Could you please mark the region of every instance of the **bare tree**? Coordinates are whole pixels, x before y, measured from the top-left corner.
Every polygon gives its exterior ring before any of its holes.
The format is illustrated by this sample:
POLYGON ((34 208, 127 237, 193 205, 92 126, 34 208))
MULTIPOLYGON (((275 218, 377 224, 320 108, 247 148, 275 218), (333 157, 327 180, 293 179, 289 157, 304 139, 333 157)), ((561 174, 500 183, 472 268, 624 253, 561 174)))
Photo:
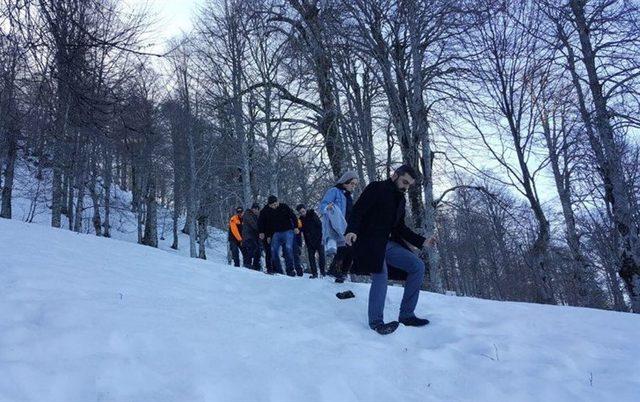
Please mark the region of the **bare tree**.
POLYGON ((487 10, 485 15, 481 14, 477 32, 470 33, 468 40, 469 49, 476 54, 469 59, 469 70, 473 84, 466 91, 468 99, 465 118, 478 134, 486 148, 511 181, 511 185, 527 199, 537 222, 536 238, 528 253, 527 263, 536 280, 538 294, 537 302, 553 303, 554 299, 551 282, 552 276, 549 268, 550 224, 543 209, 536 185, 535 176, 546 164, 545 158, 537 157, 533 151, 535 130, 539 123, 535 110, 536 98, 531 96, 532 81, 550 65, 536 36, 530 33, 539 23, 539 13, 526 2, 516 2, 487 10), (488 129, 494 127, 493 133, 488 129))

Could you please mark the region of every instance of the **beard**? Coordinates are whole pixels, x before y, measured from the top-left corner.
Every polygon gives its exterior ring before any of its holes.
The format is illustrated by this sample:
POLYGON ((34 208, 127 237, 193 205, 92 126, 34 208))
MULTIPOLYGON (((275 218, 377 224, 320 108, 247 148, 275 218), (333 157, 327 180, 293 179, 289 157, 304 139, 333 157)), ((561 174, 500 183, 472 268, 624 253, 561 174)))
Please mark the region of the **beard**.
POLYGON ((396 187, 396 189, 400 192, 404 194, 406 194, 408 189, 406 188, 400 188, 398 184, 398 178, 392 180, 396 187))

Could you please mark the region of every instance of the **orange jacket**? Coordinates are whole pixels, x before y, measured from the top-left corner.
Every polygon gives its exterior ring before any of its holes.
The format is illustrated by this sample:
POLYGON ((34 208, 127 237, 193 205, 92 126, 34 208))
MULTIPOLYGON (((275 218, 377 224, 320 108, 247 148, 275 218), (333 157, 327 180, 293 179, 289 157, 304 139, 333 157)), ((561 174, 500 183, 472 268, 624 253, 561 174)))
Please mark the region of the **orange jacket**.
POLYGON ((229 223, 229 226, 232 236, 239 242, 243 241, 242 240, 240 229, 242 222, 240 217, 237 214, 232 216, 229 223))

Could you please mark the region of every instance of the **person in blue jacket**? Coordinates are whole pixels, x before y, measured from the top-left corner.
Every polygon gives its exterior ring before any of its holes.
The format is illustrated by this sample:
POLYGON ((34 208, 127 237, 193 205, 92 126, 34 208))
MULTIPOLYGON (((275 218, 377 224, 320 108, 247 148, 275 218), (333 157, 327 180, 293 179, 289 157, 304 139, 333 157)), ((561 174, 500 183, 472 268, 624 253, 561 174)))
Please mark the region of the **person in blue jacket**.
MULTIPOLYGON (((320 204, 320 211, 323 216, 328 209, 337 208, 343 215, 347 223, 350 217, 354 202, 352 197, 352 193, 359 184, 357 172, 351 171, 346 171, 338 180, 335 186, 328 189, 320 204)), ((344 282, 345 277, 349 270, 352 259, 349 246, 339 246, 332 263, 330 270, 334 272, 336 276, 336 282, 340 283, 344 282)))

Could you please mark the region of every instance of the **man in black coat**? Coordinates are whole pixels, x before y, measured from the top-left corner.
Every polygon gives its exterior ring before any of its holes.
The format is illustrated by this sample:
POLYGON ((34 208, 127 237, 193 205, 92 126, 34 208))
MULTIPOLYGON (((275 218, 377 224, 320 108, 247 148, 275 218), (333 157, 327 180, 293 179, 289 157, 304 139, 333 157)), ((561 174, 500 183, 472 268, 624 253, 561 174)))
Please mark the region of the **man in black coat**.
POLYGON ((258 223, 260 234, 260 239, 266 239, 270 247, 272 262, 272 267, 275 272, 282 273, 280 258, 280 249, 283 249, 286 267, 286 274, 289 276, 295 276, 293 256, 293 248, 294 236, 299 233, 297 227, 297 218, 294 212, 288 205, 279 202, 276 196, 272 195, 268 197, 268 203, 267 207, 263 208, 258 219, 258 223))
POLYGON ((261 257, 261 250, 259 237, 258 220, 260 209, 259 204, 255 203, 243 214, 242 229, 242 246, 244 250, 243 258, 244 267, 260 271, 261 267, 260 261, 261 257))
POLYGON ((302 230, 308 254, 310 268, 312 272, 311 278, 318 278, 318 264, 320 269, 320 273, 323 277, 325 274, 325 257, 324 248, 322 245, 322 223, 320 219, 313 209, 307 209, 303 204, 299 204, 296 208, 302 223, 302 230), (318 261, 316 265, 316 252, 318 256, 318 261))
POLYGON ((408 326, 425 326, 429 321, 415 316, 414 311, 418 301, 420 289, 424 278, 425 268, 423 261, 410 250, 407 243, 419 248, 434 245, 435 238, 426 239, 414 232, 405 225, 405 191, 415 183, 417 175, 410 166, 404 165, 396 170, 389 180, 369 183, 354 206, 345 235, 346 244, 353 245, 354 272, 360 274, 371 274, 372 280, 369 297, 368 317, 370 327, 383 335, 394 331, 399 323, 395 321, 385 324, 383 320, 383 314, 387 288, 388 265, 406 272, 407 276, 398 322, 408 326))

